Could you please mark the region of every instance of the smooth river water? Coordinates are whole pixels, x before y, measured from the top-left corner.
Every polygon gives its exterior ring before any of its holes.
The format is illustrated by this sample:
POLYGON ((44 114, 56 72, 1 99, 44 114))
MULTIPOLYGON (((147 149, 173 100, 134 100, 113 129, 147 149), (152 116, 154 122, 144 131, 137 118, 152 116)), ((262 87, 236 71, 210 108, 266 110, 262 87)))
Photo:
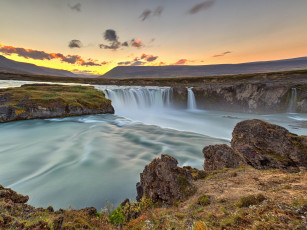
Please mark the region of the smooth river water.
MULTIPOLYGON (((116 111, 115 115, 100 115, 55 119, 20 121, 0 124, 0 184, 6 187, 10 187, 19 192, 30 196, 29 204, 46 207, 50 205, 56 208, 81 208, 93 206, 99 209, 104 208, 107 201, 118 204, 126 198, 136 198, 135 185, 139 180, 139 174, 150 161, 162 154, 169 154, 177 158, 181 166, 186 165, 201 168, 203 163, 202 149, 205 145, 223 143, 229 144, 231 133, 236 123, 246 119, 259 118, 285 127, 292 132, 307 135, 307 114, 299 114, 291 113, 268 115, 257 115, 210 111, 195 110, 196 102, 191 99, 189 110, 177 110, 171 106, 171 89, 155 87, 137 87, 95 86, 99 89, 103 90, 112 101, 116 111)), ((19 86, 30 82, 0 80, 0 88, 19 86)))

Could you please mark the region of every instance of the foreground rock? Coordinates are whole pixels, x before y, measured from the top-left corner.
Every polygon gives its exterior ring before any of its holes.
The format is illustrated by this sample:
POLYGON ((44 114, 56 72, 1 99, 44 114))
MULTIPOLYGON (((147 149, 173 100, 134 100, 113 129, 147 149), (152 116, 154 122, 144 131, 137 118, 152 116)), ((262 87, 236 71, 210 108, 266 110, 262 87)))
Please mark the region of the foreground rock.
MULTIPOLYGON (((168 155, 161 155, 161 158, 157 158, 153 160, 150 164, 145 167, 144 171, 140 174, 141 181, 138 185, 138 191, 142 191, 144 195, 149 198, 155 203, 160 203, 168 205, 171 205, 178 201, 183 200, 195 192, 195 188, 191 182, 192 180, 192 176, 189 170, 177 167, 178 161, 174 158, 168 155), (142 189, 139 188, 141 183, 142 189)), ((140 198, 140 194, 138 194, 138 198, 140 198)))
POLYGON ((203 153, 205 158, 204 167, 205 171, 217 170, 225 168, 236 168, 243 164, 247 164, 257 169, 284 169, 295 172, 300 171, 300 168, 307 168, 307 136, 299 136, 290 132, 286 129, 280 126, 259 120, 255 119, 239 122, 235 127, 232 134, 231 147, 224 145, 220 145, 208 146, 203 149, 203 153))
POLYGON ((93 87, 77 86, 49 85, 45 84, 37 84, 33 85, 25 85, 18 88, 0 89, 0 123, 5 122, 19 120, 26 120, 40 118, 48 118, 63 117, 94 114, 114 113, 114 109, 111 104, 110 100, 106 99, 104 93, 98 90, 93 87))
POLYGON ((220 145, 212 145, 208 146, 203 149, 204 159, 205 157, 204 166, 204 170, 208 171, 215 170, 219 170, 225 168, 236 168, 245 163, 241 156, 236 153, 235 152, 232 148, 224 144, 220 145))
POLYGON ((307 167, 307 136, 298 136, 295 134, 291 133, 283 127, 265 122, 260 120, 255 119, 239 122, 236 126, 232 134, 232 138, 231 145, 233 149, 243 157, 247 163, 257 169, 265 169, 278 168, 292 170, 298 170, 298 167, 307 167))

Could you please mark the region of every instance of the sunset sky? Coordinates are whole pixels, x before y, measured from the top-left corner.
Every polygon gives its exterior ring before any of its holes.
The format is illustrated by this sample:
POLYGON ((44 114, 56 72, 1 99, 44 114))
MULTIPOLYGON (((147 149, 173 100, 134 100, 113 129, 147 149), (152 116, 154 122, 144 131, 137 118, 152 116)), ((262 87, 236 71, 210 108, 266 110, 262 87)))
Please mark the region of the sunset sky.
POLYGON ((307 56, 307 0, 302 0, 0 0, 0 54, 13 60, 31 63, 38 65, 78 72, 102 74, 118 65, 200 65, 273 60, 307 56))

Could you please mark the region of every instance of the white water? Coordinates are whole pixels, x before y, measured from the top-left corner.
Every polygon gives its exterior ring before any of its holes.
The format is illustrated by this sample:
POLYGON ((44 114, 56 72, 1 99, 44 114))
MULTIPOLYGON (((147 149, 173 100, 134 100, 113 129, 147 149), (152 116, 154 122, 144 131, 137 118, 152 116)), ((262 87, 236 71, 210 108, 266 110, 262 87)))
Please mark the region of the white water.
POLYGON ((296 106, 297 96, 297 92, 296 88, 292 88, 291 91, 291 95, 289 104, 288 111, 290 113, 295 113, 296 111, 296 106))
MULTIPOLYGON (((47 207, 51 205, 57 208, 68 208, 70 204, 75 208, 83 208, 89 206, 94 206, 99 209, 104 207, 106 200, 118 204, 126 198, 135 198, 135 183, 139 181, 139 174, 151 160, 163 154, 169 154, 177 158, 180 165, 190 165, 201 169, 203 162, 202 148, 206 145, 224 143, 229 144, 232 131, 237 122, 247 119, 256 118, 284 126, 292 132, 307 135, 307 114, 282 114, 258 115, 212 111, 190 110, 178 110, 172 107, 172 93, 171 88, 147 87, 94 86, 99 89, 105 91, 115 107, 115 115, 101 115, 54 119, 11 122, 0 125, 0 184, 14 189, 21 193, 30 195, 30 204, 47 207)), ((31 82, 0 81, 0 88, 11 87, 31 82)))
POLYGON ((188 110, 196 110, 197 108, 195 96, 193 91, 192 88, 188 88, 188 95, 187 106, 188 110))

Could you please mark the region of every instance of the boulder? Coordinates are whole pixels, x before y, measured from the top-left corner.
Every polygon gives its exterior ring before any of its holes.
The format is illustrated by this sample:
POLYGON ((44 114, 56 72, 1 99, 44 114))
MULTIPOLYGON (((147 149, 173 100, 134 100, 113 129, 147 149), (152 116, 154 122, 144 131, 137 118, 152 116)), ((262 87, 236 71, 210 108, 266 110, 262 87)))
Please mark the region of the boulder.
POLYGON ((141 184, 142 189, 145 196, 149 198, 155 203, 160 203, 168 205, 172 205, 176 201, 185 199, 190 195, 194 194, 197 188, 191 183, 192 179, 192 175, 188 170, 178 167, 177 168, 178 161, 174 158, 168 155, 161 155, 161 158, 157 158, 153 160, 150 164, 145 167, 144 171, 140 174, 141 184))
POLYGON ((240 164, 244 164, 244 159, 239 155, 230 147, 224 144, 219 144, 221 145, 212 145, 208 146, 203 149, 204 159, 205 157, 204 166, 204 170, 208 171, 213 170, 219 170, 225 168, 236 168, 240 166, 240 164))
POLYGON ((268 123, 257 119, 252 120, 248 120, 240 122, 236 125, 233 131, 231 145, 234 150, 243 157, 247 163, 257 169, 266 169, 277 168, 298 171, 300 167, 307 167, 307 136, 299 136, 290 132, 286 129, 280 126, 268 123))

